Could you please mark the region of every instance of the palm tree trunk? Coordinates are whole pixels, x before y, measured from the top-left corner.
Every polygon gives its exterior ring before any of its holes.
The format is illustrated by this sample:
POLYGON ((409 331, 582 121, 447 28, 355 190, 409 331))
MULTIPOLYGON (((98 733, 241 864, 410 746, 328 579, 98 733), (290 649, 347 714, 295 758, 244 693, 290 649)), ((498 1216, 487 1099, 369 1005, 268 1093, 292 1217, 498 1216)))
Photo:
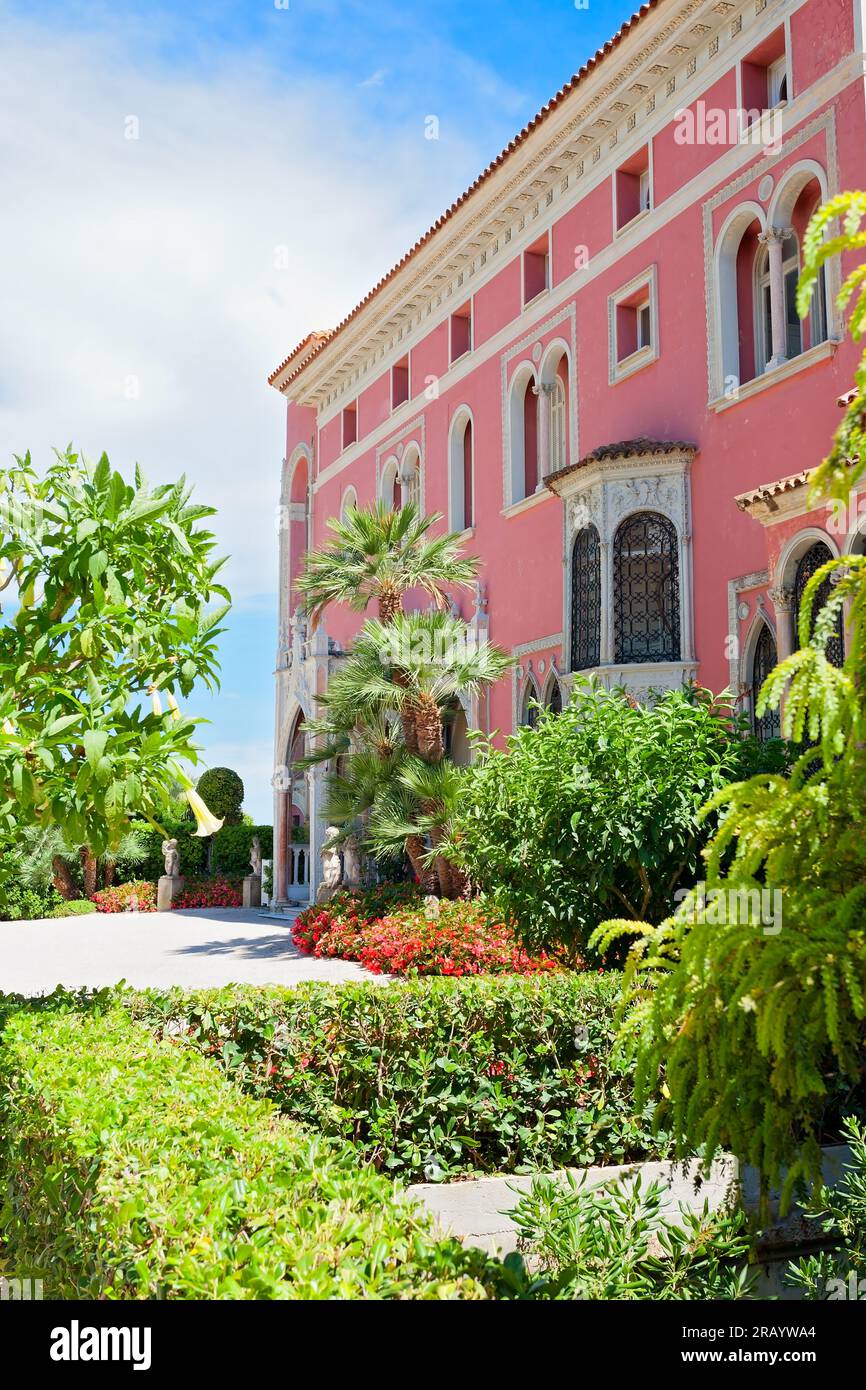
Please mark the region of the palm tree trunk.
POLYGON ((436 871, 425 864, 426 846, 421 836, 408 836, 405 842, 405 848, 414 872, 423 891, 428 892, 436 892, 438 885, 438 877, 436 871))
POLYGON ((68 863, 59 855, 53 855, 52 860, 52 879, 54 888, 58 891, 65 900, 71 900, 77 896, 77 891, 68 863))
POLYGON ((417 735, 419 756, 426 762, 435 764, 443 760, 445 749, 441 714, 438 703, 431 695, 421 692, 415 703, 415 724, 417 735))
POLYGON ((383 585, 380 589, 378 596, 378 613, 380 621, 384 624, 392 624, 402 609, 402 597, 399 589, 394 588, 389 585, 383 585))
POLYGON ((79 851, 82 865, 84 885, 84 896, 89 899, 97 889, 97 860, 88 847, 84 847, 79 851))

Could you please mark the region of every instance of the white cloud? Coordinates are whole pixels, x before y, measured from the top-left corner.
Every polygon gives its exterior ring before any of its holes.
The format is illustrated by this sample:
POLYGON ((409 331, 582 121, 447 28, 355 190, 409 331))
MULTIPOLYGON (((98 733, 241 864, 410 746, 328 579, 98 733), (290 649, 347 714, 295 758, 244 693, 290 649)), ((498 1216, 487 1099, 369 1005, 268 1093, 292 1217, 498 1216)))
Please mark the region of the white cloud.
POLYGON ((31 448, 37 461, 70 439, 94 457, 103 449, 125 470, 137 459, 154 482, 187 472, 201 498, 218 506, 220 542, 233 556, 229 579, 237 597, 274 590, 276 557, 273 516, 284 444, 282 402, 266 385, 266 375, 308 330, 337 322, 452 197, 477 157, 457 139, 434 152, 423 138, 423 118, 389 132, 364 113, 361 96, 323 81, 286 81, 258 51, 191 73, 145 62, 134 36, 112 19, 109 27, 82 35, 17 20, 5 24, 0 116, 4 193, 4 253, 0 260, 0 455, 31 448), (129 117, 137 118, 139 139, 128 139, 129 117))

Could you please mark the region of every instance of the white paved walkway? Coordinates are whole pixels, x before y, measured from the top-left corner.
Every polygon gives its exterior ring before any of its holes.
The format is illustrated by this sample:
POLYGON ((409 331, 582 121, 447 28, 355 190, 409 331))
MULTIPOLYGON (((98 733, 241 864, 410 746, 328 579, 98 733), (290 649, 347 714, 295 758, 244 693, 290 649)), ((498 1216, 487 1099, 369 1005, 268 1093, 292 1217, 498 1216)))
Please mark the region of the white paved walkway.
POLYGON ((48 993, 57 985, 99 987, 114 985, 123 979, 133 987, 213 987, 233 983, 292 985, 305 980, 341 981, 380 980, 354 963, 338 960, 319 960, 302 954, 292 945, 289 920, 270 919, 252 910, 197 910, 149 914, 102 914, 38 921, 0 922, 0 992, 48 993))

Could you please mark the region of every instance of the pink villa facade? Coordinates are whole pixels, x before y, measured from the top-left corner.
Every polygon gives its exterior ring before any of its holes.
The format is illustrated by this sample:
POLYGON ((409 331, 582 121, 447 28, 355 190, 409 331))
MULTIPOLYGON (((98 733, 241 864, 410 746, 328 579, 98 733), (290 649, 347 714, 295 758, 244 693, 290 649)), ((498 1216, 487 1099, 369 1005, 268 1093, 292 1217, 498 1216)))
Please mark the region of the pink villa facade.
POLYGON ((792 307, 805 225, 817 205, 835 192, 866 185, 865 0, 657 0, 644 6, 523 131, 334 331, 310 334, 269 378, 287 401, 286 454, 282 472, 280 608, 276 680, 275 895, 278 902, 303 898, 316 885, 322 836, 320 773, 293 777, 286 770, 303 745, 303 726, 358 625, 357 617, 336 608, 310 633, 293 587, 306 549, 327 539, 326 521, 354 502, 418 500, 481 558, 480 585, 454 598, 461 614, 516 658, 513 669, 483 701, 466 702, 454 731, 454 752, 463 756, 466 726, 504 734, 532 716, 530 701, 564 702, 576 672, 592 672, 641 696, 694 679, 716 691, 730 686, 749 715, 764 672, 793 644, 793 608, 809 573, 831 554, 864 547, 866 511, 843 517, 807 506, 807 474, 825 455, 858 361, 835 306, 840 270, 831 268, 802 325, 792 307), (292 843, 291 826, 303 819, 312 827, 310 852, 292 843))

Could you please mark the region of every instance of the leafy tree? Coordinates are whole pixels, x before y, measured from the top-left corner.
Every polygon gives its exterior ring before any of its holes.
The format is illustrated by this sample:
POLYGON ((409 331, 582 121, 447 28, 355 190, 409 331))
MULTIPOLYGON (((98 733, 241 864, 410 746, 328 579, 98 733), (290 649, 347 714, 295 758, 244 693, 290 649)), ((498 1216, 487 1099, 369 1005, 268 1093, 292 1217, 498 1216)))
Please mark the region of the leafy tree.
MULTIPOLYGON (((440 851, 457 786, 453 767, 447 763, 443 722, 455 697, 487 687, 506 671, 511 658, 490 643, 472 644, 466 623, 448 613, 397 613, 388 625, 373 619, 366 621, 342 667, 334 676, 321 700, 326 719, 317 727, 326 741, 313 757, 331 756, 341 735, 349 748, 360 719, 367 730, 400 721, 401 740, 393 728, 391 752, 381 758, 377 778, 369 766, 369 748, 358 770, 363 774, 362 795, 351 810, 354 818, 369 810, 373 852, 388 853, 401 841, 419 877, 447 897, 463 891, 463 878, 440 851), (436 879, 421 862, 431 850, 436 879)), ((327 807, 336 814, 343 810, 348 778, 331 784, 341 800, 327 807)))
POLYGON ((215 816, 222 818, 226 827, 242 824, 242 807, 245 791, 243 781, 236 772, 227 768, 218 767, 209 769, 202 774, 197 783, 197 790, 215 816))
POLYGON ((576 683, 572 699, 560 715, 542 711, 534 728, 524 727, 508 738, 506 751, 484 747, 464 778, 453 822, 452 846, 475 886, 486 892, 532 946, 560 944, 583 950, 592 931, 613 910, 637 920, 659 921, 670 913, 676 891, 694 883, 706 834, 698 822, 699 811, 708 794, 736 777, 741 746, 727 706, 716 706, 708 692, 700 690, 668 692, 653 706, 642 707, 625 694, 587 681, 576 683))
MULTIPOLYGON (((214 538, 201 524, 214 510, 193 502, 185 480, 151 488, 137 466, 132 486, 102 457, 96 465, 69 449, 38 477, 28 454, 0 473, 0 584, 18 598, 0 624, 0 833, 14 837, 21 825, 58 826, 69 848, 85 846, 89 861, 117 850, 133 816, 158 819, 181 762, 196 763, 195 719, 179 714, 176 695, 188 696, 197 680, 212 689, 218 685, 216 643, 230 598, 217 576, 224 561, 213 558, 214 538), (165 692, 170 708, 163 714, 158 692, 165 692), (207 607, 214 598, 224 601, 214 612, 207 607)), ((192 797, 191 782, 180 774, 192 797)))
POLYGON ((307 555, 303 574, 297 580, 297 590, 304 596, 312 622, 316 625, 328 603, 342 603, 361 613, 375 600, 381 621, 390 622, 402 609, 405 594, 416 587, 426 592, 440 609, 446 604, 446 586, 468 586, 479 567, 477 559, 460 556, 459 538, 453 533, 431 538, 428 532, 441 518, 441 514, 422 515, 413 503, 393 511, 381 502, 368 509, 350 508, 345 519, 331 518, 328 523, 335 540, 307 555))
MULTIPOLYGON (((707 898, 684 903, 678 915, 653 928, 613 922, 598 938, 599 946, 625 928, 638 935, 626 974, 624 1038, 636 1055, 638 1097, 652 1094, 661 1080, 666 1095, 661 1110, 672 1124, 680 1152, 723 1145, 760 1168, 765 1187, 787 1169, 783 1198, 787 1203, 799 1178, 820 1178, 820 1144, 829 1108, 840 1091, 853 1089, 866 1075, 866 641, 866 557, 848 555, 822 565, 806 586, 799 615, 800 648, 772 672, 760 694, 758 713, 781 706, 783 734, 809 743, 787 778, 766 774, 733 786, 711 799, 706 812, 722 817, 706 855, 707 898), (832 665, 824 650, 840 613, 847 611, 847 656, 841 670, 832 665), (781 904, 781 930, 769 929, 765 904, 781 904), (815 613, 819 590, 827 578, 833 580, 827 602, 815 613)), ((828 497, 845 506, 866 471, 866 359, 856 374, 856 391, 830 452, 810 483, 813 504, 828 497)), ((817 274, 830 256, 866 245, 860 223, 866 212, 866 193, 836 197, 813 217, 804 241, 805 267, 798 290, 798 311, 807 313, 817 274), (823 240, 836 218, 843 218, 842 232, 823 240)), ((853 305, 849 329, 858 340, 866 328, 866 264, 847 275, 839 307, 853 305)))

